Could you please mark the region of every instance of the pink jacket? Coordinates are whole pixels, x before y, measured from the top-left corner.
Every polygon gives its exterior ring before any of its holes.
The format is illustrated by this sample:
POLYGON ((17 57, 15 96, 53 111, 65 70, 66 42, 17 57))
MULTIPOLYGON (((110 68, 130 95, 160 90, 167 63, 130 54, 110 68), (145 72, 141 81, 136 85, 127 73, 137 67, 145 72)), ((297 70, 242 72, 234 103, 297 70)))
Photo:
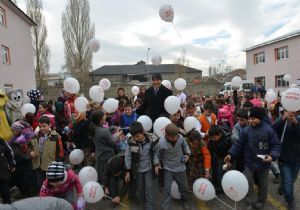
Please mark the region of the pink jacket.
POLYGON ((44 181, 40 191, 40 196, 44 197, 45 196, 53 196, 55 197, 63 195, 68 191, 74 188, 75 187, 78 195, 79 194, 82 193, 82 187, 78 177, 72 170, 67 170, 66 173, 66 179, 62 184, 55 187, 50 185, 49 186, 48 179, 47 179, 44 181))
POLYGON ((231 106, 227 105, 223 105, 223 107, 219 108, 217 119, 218 120, 218 124, 222 124, 228 122, 230 126, 231 130, 233 128, 234 124, 234 120, 232 111, 231 106))
POLYGON ((253 105, 255 107, 262 107, 262 101, 259 99, 253 98, 255 99, 253 99, 250 101, 253 105))

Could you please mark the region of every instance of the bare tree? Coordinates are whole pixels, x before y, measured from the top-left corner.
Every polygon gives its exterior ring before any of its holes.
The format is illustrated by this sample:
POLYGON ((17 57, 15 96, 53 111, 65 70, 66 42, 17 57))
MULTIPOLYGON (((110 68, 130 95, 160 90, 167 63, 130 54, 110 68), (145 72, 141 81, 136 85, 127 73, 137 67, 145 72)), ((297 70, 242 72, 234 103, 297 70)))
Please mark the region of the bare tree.
POLYGON ((173 63, 177 64, 176 71, 177 77, 184 77, 184 75, 186 72, 188 68, 188 60, 186 55, 186 51, 184 48, 181 52, 179 57, 175 58, 175 62, 173 63))
POLYGON ((27 0, 27 13, 30 18, 37 24, 36 26, 32 28, 33 52, 34 50, 34 63, 36 76, 38 83, 38 89, 42 89, 44 77, 45 75, 49 70, 50 64, 49 65, 50 53, 49 48, 47 44, 46 43, 47 33, 47 29, 46 27, 44 18, 42 14, 43 6, 42 1, 40 0, 27 0))
POLYGON ((68 0, 68 2, 64 12, 62 16, 62 30, 65 48, 64 50, 65 54, 65 63, 64 68, 66 68, 73 76, 77 78, 82 86, 86 86, 89 82, 89 73, 92 67, 92 53, 88 47, 88 42, 95 34, 95 29, 94 24, 91 24, 89 13, 90 9, 88 0, 68 0))

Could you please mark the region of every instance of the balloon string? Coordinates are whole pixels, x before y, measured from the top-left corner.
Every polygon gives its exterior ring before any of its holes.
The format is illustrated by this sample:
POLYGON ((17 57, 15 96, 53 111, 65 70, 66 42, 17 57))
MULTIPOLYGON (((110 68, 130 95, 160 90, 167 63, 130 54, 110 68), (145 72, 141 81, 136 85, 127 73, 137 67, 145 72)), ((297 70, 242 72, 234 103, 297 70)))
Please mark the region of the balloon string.
POLYGON ((284 138, 287 125, 287 121, 286 120, 284 127, 281 139, 281 143, 282 142, 284 138))
POLYGON ((237 202, 235 202, 235 208, 234 209, 236 210, 237 209, 236 205, 237 207, 237 202))
POLYGON ((180 39, 182 39, 182 37, 176 27, 172 21, 172 24, 180 39))
POLYGON ((228 204, 217 197, 215 197, 215 198, 229 208, 234 210, 234 208, 228 204))
MULTIPOLYGON (((121 202, 119 202, 120 205, 126 208, 127 208, 129 207, 121 202)), ((113 200, 113 198, 106 195, 105 196, 105 197, 111 200, 113 200)))

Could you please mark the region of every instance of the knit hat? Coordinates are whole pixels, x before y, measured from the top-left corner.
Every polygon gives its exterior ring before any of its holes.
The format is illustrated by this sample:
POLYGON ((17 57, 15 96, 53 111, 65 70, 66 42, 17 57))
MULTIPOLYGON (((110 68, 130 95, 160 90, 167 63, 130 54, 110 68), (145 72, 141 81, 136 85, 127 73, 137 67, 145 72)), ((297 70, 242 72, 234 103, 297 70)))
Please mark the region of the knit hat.
POLYGON ((260 107, 251 107, 248 113, 248 117, 259 118, 257 119, 263 120, 266 116, 266 112, 264 108, 260 107))
POLYGON ((77 123, 82 121, 85 117, 85 114, 80 112, 76 112, 74 115, 74 119, 77 123))
POLYGON ((26 122, 22 120, 17 120, 19 121, 15 121, 11 126, 11 129, 17 131, 21 131, 26 128, 30 127, 30 125, 26 122))
POLYGON ((124 162, 121 157, 121 156, 119 157, 113 157, 110 162, 109 167, 111 174, 115 175, 116 174, 120 173, 123 170, 124 166, 124 162))
POLYGON ((54 161, 48 166, 48 169, 46 173, 46 176, 49 182, 56 182, 63 181, 65 177, 65 168, 63 163, 62 162, 58 162, 54 161))
POLYGON ((29 91, 28 94, 28 95, 32 102, 36 102, 41 100, 43 96, 42 92, 39 90, 33 89, 29 91))

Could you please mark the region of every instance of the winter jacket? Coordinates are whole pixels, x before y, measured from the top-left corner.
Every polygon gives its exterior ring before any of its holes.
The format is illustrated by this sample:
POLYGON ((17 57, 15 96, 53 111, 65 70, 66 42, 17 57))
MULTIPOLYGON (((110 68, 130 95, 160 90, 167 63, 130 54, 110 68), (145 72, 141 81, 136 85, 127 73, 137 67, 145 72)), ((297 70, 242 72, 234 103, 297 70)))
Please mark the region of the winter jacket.
POLYGON ((155 135, 149 133, 145 133, 145 141, 140 143, 135 141, 132 137, 127 140, 128 146, 126 149, 125 156, 125 161, 126 169, 134 174, 138 171, 138 172, 142 173, 148 171, 152 168, 152 164, 155 162, 157 163, 159 162, 158 157, 155 153, 155 147, 157 144, 159 140, 158 139, 155 135))
POLYGON ((10 178, 11 173, 10 170, 10 169, 14 168, 16 164, 14 158, 13 152, 10 146, 2 139, 0 139, 0 179, 3 180, 10 178))
POLYGON ((30 140, 29 145, 28 153, 30 154, 31 151, 34 151, 37 155, 37 157, 32 159, 32 163, 33 169, 36 169, 40 167, 43 171, 47 170, 49 164, 54 161, 63 161, 64 157, 64 151, 63 146, 60 135, 55 131, 51 131, 45 136, 44 136, 39 132, 37 136, 35 136, 30 140), (39 142, 41 137, 46 139, 44 143, 43 144, 43 151, 40 151, 39 142))
POLYGON ((74 133, 73 134, 73 140, 75 143, 77 148, 81 149, 84 148, 89 148, 90 144, 91 144, 91 140, 89 137, 88 130, 90 123, 90 121, 88 120, 83 120, 76 124, 73 129, 74 133))
MULTIPOLYGON (((209 122, 209 121, 205 115, 203 114, 201 114, 199 118, 198 118, 200 122, 201 126, 201 132, 205 133, 209 130, 212 125, 216 125, 217 121, 217 118, 215 114, 211 114, 211 122, 209 122)), ((208 137, 205 137, 204 139, 207 144, 208 141, 208 137)))
MULTIPOLYGON (((159 141, 157 145, 157 153, 159 158, 162 163, 164 171, 165 170, 167 170, 173 172, 182 172, 186 170, 186 165, 184 161, 183 160, 183 156, 186 155, 191 155, 191 152, 188 145, 182 135, 178 134, 177 140, 175 144, 170 143, 165 137, 162 137, 159 141)), ((154 162, 155 166, 159 162, 154 162)))
POLYGON ((143 109, 145 114, 149 116, 152 120, 154 122, 160 115, 165 114, 169 115, 168 114, 165 109, 164 104, 164 102, 167 97, 172 95, 172 91, 165 87, 166 86, 161 85, 156 95, 155 96, 155 91, 153 87, 153 86, 147 89, 145 93, 145 99, 143 104, 141 108, 143 109))
POLYGON ((217 118, 218 122, 218 124, 222 125, 227 124, 229 125, 230 129, 232 129, 234 124, 233 111, 232 113, 231 106, 227 105, 224 105, 223 107, 219 109, 217 118))
POLYGON ((115 174, 112 174, 111 169, 112 161, 117 161, 123 166, 121 170, 120 178, 123 179, 125 176, 126 169, 125 166, 125 155, 120 153, 120 154, 115 155, 108 160, 107 169, 106 171, 105 169, 104 180, 103 184, 106 188, 110 188, 111 178, 112 180, 115 174))
POLYGON ((195 147, 192 142, 188 140, 187 142, 189 147, 191 151, 191 155, 189 163, 194 159, 198 160, 197 159, 203 160, 203 163, 204 169, 211 169, 211 155, 207 147, 207 146, 203 140, 199 143, 199 147, 195 147))
POLYGON ((257 157, 257 155, 270 155, 275 161, 279 156, 281 147, 277 136, 275 132, 269 124, 264 122, 262 122, 254 127, 252 126, 248 126, 242 130, 240 138, 236 141, 229 151, 228 153, 234 157, 236 157, 243 149, 245 156, 245 166, 252 170, 256 170, 267 169, 270 167, 270 163, 263 162, 261 158, 257 157))
POLYGON ((128 128, 124 130, 123 129, 123 133, 126 135, 129 131, 129 128, 132 122, 134 122, 138 119, 138 115, 134 112, 131 112, 133 113, 129 116, 125 114, 127 113, 123 113, 121 116, 120 121, 120 127, 123 128, 128 128))
POLYGON ((66 176, 62 184, 55 186, 55 187, 49 184, 48 179, 47 179, 44 181, 39 194, 41 197, 50 196, 58 197, 63 196, 66 192, 75 188, 77 193, 78 194, 82 193, 82 187, 78 177, 72 170, 66 170, 65 172, 65 176, 66 176))
POLYGON ((220 140, 218 141, 209 140, 207 144, 207 147, 212 157, 213 156, 217 156, 218 158, 223 160, 227 154, 232 145, 231 133, 224 130, 222 130, 222 135, 220 140))
MULTIPOLYGON (((298 123, 296 124, 292 124, 289 122, 287 122, 286 130, 285 131, 283 140, 281 144, 281 153, 279 157, 280 162, 281 161, 295 161, 300 162, 300 116, 298 116, 297 119, 298 123)), ((281 140, 285 123, 281 118, 274 123, 272 127, 276 132, 278 136, 279 139, 281 140)))
POLYGON ((111 134, 108 129, 104 128, 100 126, 95 126, 95 134, 93 138, 92 136, 92 139, 94 143, 96 151, 96 161, 105 160, 107 160, 115 154, 114 147, 114 142, 111 134))

